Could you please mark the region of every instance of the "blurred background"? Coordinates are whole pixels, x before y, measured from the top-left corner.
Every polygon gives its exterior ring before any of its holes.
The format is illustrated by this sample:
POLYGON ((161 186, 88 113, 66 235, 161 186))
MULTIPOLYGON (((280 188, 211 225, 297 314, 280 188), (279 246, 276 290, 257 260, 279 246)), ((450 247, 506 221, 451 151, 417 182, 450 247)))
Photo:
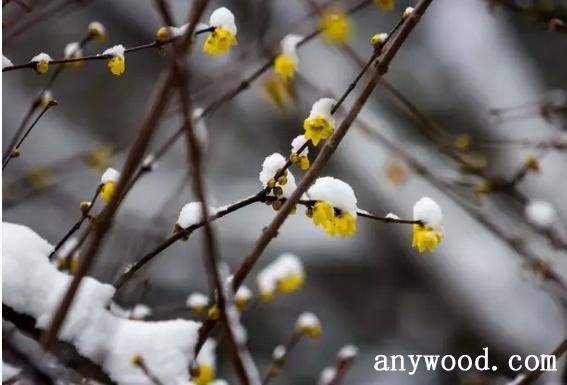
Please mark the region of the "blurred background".
MULTIPOLYGON (((506 369, 509 355, 550 353, 565 336, 566 290, 548 275, 550 269, 562 279, 567 279, 566 247, 567 189, 566 127, 567 35, 547 29, 547 21, 554 16, 565 19, 567 2, 556 0, 527 1, 436 0, 393 62, 384 84, 378 87, 322 175, 340 178, 355 188, 359 207, 382 216, 390 212, 411 219, 413 204, 424 195, 432 198, 443 207, 446 238, 433 254, 420 254, 411 247, 411 227, 359 219, 357 235, 346 239, 330 238, 299 211, 288 219, 246 283, 257 293, 254 273, 284 252, 294 253, 304 261, 307 278, 303 290, 256 307, 242 319, 249 332, 249 347, 262 373, 267 370, 273 348, 286 341, 300 312, 312 311, 321 318, 324 331, 321 339, 301 341, 275 383, 314 384, 323 368, 335 364, 337 351, 346 343, 358 346, 361 354, 345 380, 352 384, 414 384, 505 383, 516 375, 506 369), (413 377, 403 373, 373 371, 374 357, 379 354, 478 354, 487 345, 492 363, 502 369, 495 373, 420 372, 413 377), (549 201, 558 214, 553 226, 542 230, 528 223, 524 215, 526 203, 533 200, 549 201), (513 179, 531 155, 538 159, 540 173, 529 173, 501 190, 486 188, 513 179), (418 109, 414 112, 399 97, 418 109)), ((3 220, 29 226, 54 245, 80 217, 79 202, 91 198, 107 165, 120 170, 128 149, 137 135, 159 73, 170 59, 150 49, 126 55, 126 71, 119 79, 108 72, 105 61, 93 61, 63 72, 50 89, 59 104, 42 118, 22 147, 22 157, 13 160, 3 173, 3 220)), ((410 1, 397 1, 394 10, 385 12, 372 2, 352 15, 353 30, 348 45, 330 45, 317 37, 299 49, 299 75, 281 91, 287 100, 279 105, 267 95, 271 69, 231 101, 207 117, 206 178, 212 206, 229 204, 260 191, 258 177, 264 157, 276 152, 288 155, 292 138, 299 135, 312 103, 321 97, 341 95, 370 54, 369 36, 391 30, 410 1)), ((89 43, 84 54, 98 53, 118 43, 128 47, 151 42, 162 22, 152 0, 31 1, 32 12, 13 3, 3 7, 3 52, 14 64, 25 63, 41 51, 60 59, 66 44, 83 38, 91 21, 103 22, 109 36, 105 44, 89 43)), ((300 0, 210 1, 203 22, 217 6, 228 6, 236 15, 239 45, 227 56, 211 57, 200 50, 203 37, 199 37, 189 61, 194 105, 205 107, 264 63, 278 48, 280 39, 289 32, 306 35, 317 28, 316 2, 300 0)), ((133 188, 118 213, 111 235, 97 260, 93 275, 111 283, 128 263, 142 256, 170 235, 182 205, 194 200, 187 172, 185 143, 182 139, 133 188)), ((192 291, 208 292, 200 230, 187 241, 174 244, 138 274, 117 299, 124 308, 142 302, 154 308, 182 304, 192 291)), ((222 256, 235 270, 275 213, 269 206, 256 203, 215 222, 222 256)), ((2 137, 4 150, 50 75, 38 76, 28 69, 2 75, 2 137)), ((174 96, 149 149, 154 152, 181 124, 174 96)), ((177 25, 183 24, 193 1, 169 0, 177 25)), ((219 357, 219 376, 237 382, 225 354, 219 357)), ((541 378, 541 383, 565 383, 564 369, 541 378)), ((153 313, 152 318, 192 317, 188 311, 153 313)), ((319 3, 347 9, 360 2, 352 0, 319 3)), ((347 109, 362 87, 346 100, 347 109)), ((303 173, 294 168, 296 180, 303 173)))

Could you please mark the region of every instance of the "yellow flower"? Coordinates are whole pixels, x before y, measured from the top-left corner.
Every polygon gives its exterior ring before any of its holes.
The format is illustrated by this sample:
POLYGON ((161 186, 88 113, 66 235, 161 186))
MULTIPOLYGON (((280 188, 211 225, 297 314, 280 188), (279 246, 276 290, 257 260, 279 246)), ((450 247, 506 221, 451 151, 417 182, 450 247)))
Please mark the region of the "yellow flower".
POLYGON ((293 107, 294 101, 294 94, 293 83, 284 79, 279 76, 273 75, 267 77, 263 84, 264 93, 267 99, 271 102, 274 107, 281 108, 288 108, 293 107))
POLYGON ((106 170, 112 163, 112 148, 102 144, 97 144, 88 152, 85 158, 85 161, 89 167, 99 170, 106 170))
POLYGON ((304 171, 309 169, 310 165, 310 162, 308 157, 306 156, 301 156, 299 159, 299 168, 304 171))
POLYGON ((113 56, 108 62, 108 67, 111 73, 117 76, 120 76, 125 70, 125 59, 119 56, 113 56))
POLYGON ((284 79, 289 79, 293 78, 293 76, 297 68, 297 62, 295 61, 289 56, 285 54, 280 54, 275 58, 274 63, 274 71, 284 79))
POLYGON ((333 126, 329 120, 323 116, 316 116, 312 118, 305 119, 304 124, 305 136, 307 139, 312 141, 313 145, 317 146, 320 140, 329 138, 333 134, 334 130, 333 126))
POLYGON ((328 43, 335 44, 345 44, 350 38, 352 26, 351 27, 351 22, 348 16, 343 10, 337 9, 332 9, 324 12, 320 20, 319 25, 323 37, 328 43))
POLYGON ((192 381, 197 385, 206 385, 212 381, 215 377, 215 372, 210 366, 201 363, 198 367, 199 374, 197 376, 193 376, 192 381))
POLYGON ((296 328, 296 332, 304 334, 312 338, 316 338, 320 337, 322 333, 322 329, 320 325, 315 325, 311 326, 302 326, 304 327, 299 326, 296 328))
POLYGON ((425 226, 418 224, 413 224, 413 234, 412 247, 418 248, 419 252, 427 251, 432 252, 438 244, 442 241, 443 237, 442 233, 429 226, 425 226))
POLYGON ((115 183, 111 182, 107 182, 102 185, 101 196, 101 197, 106 203, 110 202, 115 190, 115 183))
POLYGON ((395 4, 395 0, 374 0, 375 3, 383 9, 381 10, 387 11, 391 10, 394 8, 395 4))
POLYGON ((45 60, 41 60, 41 61, 36 62, 36 72, 39 74, 44 74, 48 72, 49 64, 49 62, 45 60))
POLYGON ((289 294, 301 288, 304 282, 304 277, 298 274, 290 274, 277 282, 277 289, 280 294, 289 294))
POLYGON ((99 43, 104 43, 106 40, 106 34, 105 27, 100 22, 94 21, 88 25, 88 31, 91 36, 99 43))
POLYGON ((388 38, 388 34, 386 33, 380 33, 372 36, 370 42, 373 48, 378 48, 383 45, 387 38, 388 38))
POLYGON ((304 312, 306 313, 301 314, 296 322, 295 328, 296 332, 306 335, 312 338, 318 338, 322 333, 322 327, 320 322, 318 318, 313 314, 308 312, 304 312))
POLYGON ((328 203, 323 201, 319 201, 315 203, 313 211, 313 218, 312 216, 313 221, 316 226, 324 226, 330 221, 334 221, 334 210, 332 206, 328 203))
POLYGON ((356 220, 353 215, 345 212, 338 215, 335 219, 335 227, 336 231, 341 238, 343 238, 347 236, 351 236, 355 233, 357 229, 356 220))
POLYGON ((227 28, 221 27, 216 27, 214 31, 210 33, 205 42, 203 46, 203 51, 211 55, 215 55, 224 54, 229 52, 231 46, 239 45, 235 35, 230 32, 227 28))
POLYGON ((214 320, 218 320, 220 317, 220 310, 218 306, 214 305, 209 309, 208 314, 208 318, 214 320))
POLYGON ((459 151, 466 152, 470 150, 471 146, 472 139, 470 135, 468 134, 461 134, 456 137, 454 144, 455 148, 459 150, 459 151))
POLYGON ((171 38, 170 29, 169 27, 160 27, 156 33, 156 38, 159 42, 163 42, 171 38))
POLYGON ((261 300, 265 302, 269 302, 273 301, 275 297, 275 293, 272 291, 262 291, 264 292, 260 292, 260 296, 261 300))

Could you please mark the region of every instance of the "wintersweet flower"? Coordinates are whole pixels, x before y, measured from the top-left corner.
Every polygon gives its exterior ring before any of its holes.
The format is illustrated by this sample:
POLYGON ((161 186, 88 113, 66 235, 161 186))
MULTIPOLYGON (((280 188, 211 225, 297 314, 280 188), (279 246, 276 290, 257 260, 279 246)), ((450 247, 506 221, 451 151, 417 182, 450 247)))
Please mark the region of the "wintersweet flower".
POLYGON ((32 58, 30 62, 35 63, 35 69, 38 74, 42 75, 48 72, 49 66, 49 62, 53 60, 48 54, 44 53, 40 53, 32 58))
POLYGON ((393 9, 395 6, 395 0, 374 0, 374 1, 381 9, 385 11, 389 11, 393 9))
POLYGON ((335 121, 331 113, 332 108, 336 104, 336 100, 329 98, 322 98, 313 104, 312 108, 308 117, 304 122, 303 126, 305 131, 304 136, 313 143, 313 145, 317 146, 321 140, 329 138, 334 132, 335 121))
POLYGON ((119 76, 123 74, 125 70, 125 59, 124 55, 125 49, 123 45, 117 45, 104 51, 102 55, 108 55, 112 56, 108 62, 108 67, 111 73, 117 76, 119 76))
POLYGON ((205 294, 198 292, 193 292, 186 300, 186 306, 190 308, 196 315, 201 315, 208 306, 209 304, 209 298, 205 294))
POLYGON ((231 47, 239 44, 236 38, 237 30, 233 13, 225 7, 222 7, 215 10, 211 15, 209 21, 210 26, 214 28, 205 41, 203 47, 203 51, 211 55, 225 54, 229 52, 231 47))
POLYGON ((413 224, 413 235, 412 246, 418 249, 420 253, 427 251, 432 252, 442 240, 444 238, 442 210, 438 204, 430 198, 424 197, 415 203, 413 210, 414 219, 422 222, 424 224, 413 224))
POLYGON ((114 193, 116 185, 120 177, 120 173, 116 170, 112 168, 108 168, 103 174, 101 178, 101 198, 106 202, 110 201, 114 193))
POLYGON ((293 83, 275 74, 268 74, 262 84, 264 95, 269 102, 275 107, 279 109, 291 109, 294 105, 294 90, 293 83))
POLYGON ((372 36, 370 42, 372 46, 372 47, 377 48, 381 47, 384 44, 388 37, 388 34, 386 33, 380 33, 372 36))
POLYGON ((291 145, 292 148, 291 151, 290 159, 293 163, 298 165, 301 170, 307 170, 310 166, 310 162, 308 157, 309 149, 307 145, 300 153, 300 150, 305 144, 308 141, 305 135, 300 135, 292 140, 291 145))
MULTIPOLYGON (((83 54, 82 51, 80 44, 77 42, 71 42, 66 45, 64 51, 64 58, 67 59, 77 59, 81 58, 83 54)), ((82 63, 81 61, 75 61, 77 62, 72 62, 66 63, 67 66, 72 67, 80 67, 82 63)))
POLYGON ((103 24, 97 21, 92 21, 88 26, 88 31, 91 36, 99 43, 104 43, 106 40, 106 32, 105 28, 103 24))
POLYGON ((269 265, 257 274, 257 281, 260 293, 260 298, 264 301, 272 301, 275 297, 276 293, 283 294, 289 294, 300 289, 303 285, 305 278, 303 266, 298 257, 290 253, 284 253, 269 265))
POLYGON ((326 10, 321 17, 319 25, 324 40, 332 44, 345 44, 350 38, 352 28, 350 20, 348 16, 343 10, 335 8, 333 9, 326 10))
POLYGON ((235 294, 234 299, 235 304, 238 309, 242 311, 248 304, 252 298, 252 294, 251 290, 247 287, 243 285, 239 287, 239 288, 235 294))
POLYGON ((320 321, 318 317, 312 313, 308 312, 304 312, 299 316, 297 321, 295 327, 296 332, 307 335, 312 338, 318 338, 322 333, 322 327, 320 321))
POLYGON ((281 52, 274 60, 274 68, 276 73, 284 79, 291 79, 296 71, 297 69, 299 59, 297 53, 297 44, 302 41, 303 37, 295 34, 288 34, 281 40, 281 52))
POLYGON ((217 344, 215 340, 211 339, 207 339, 197 357, 198 371, 197 375, 192 376, 191 380, 197 385, 207 385, 215 378, 216 374, 216 356, 215 352, 217 344))

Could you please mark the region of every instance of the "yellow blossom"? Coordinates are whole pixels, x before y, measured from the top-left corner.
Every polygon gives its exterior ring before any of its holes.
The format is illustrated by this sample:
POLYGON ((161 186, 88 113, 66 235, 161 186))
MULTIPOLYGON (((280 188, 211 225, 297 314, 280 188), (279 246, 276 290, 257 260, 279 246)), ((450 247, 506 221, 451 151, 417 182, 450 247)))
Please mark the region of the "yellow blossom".
POLYGON ((160 27, 156 33, 156 38, 159 42, 163 42, 171 38, 170 29, 169 27, 160 27))
POLYGON ((319 25, 323 37, 328 43, 335 44, 343 44, 349 41, 351 33, 351 22, 347 14, 343 11, 339 9, 331 9, 324 12, 320 20, 319 25))
POLYGON ((117 76, 119 76, 123 74, 125 70, 125 61, 123 57, 117 56, 113 56, 108 62, 108 67, 111 73, 117 76))
POLYGON ((321 336, 322 332, 322 328, 320 324, 306 325, 308 324, 304 325, 299 324, 297 325, 296 326, 296 332, 306 335, 312 338, 317 338, 321 336))
POLYGON ((198 369, 199 374, 196 376, 192 376, 192 381, 197 385, 206 385, 212 381, 215 377, 215 371, 209 366, 203 363, 199 364, 198 369))
POLYGON ((293 107, 294 101, 294 94, 293 83, 279 76, 273 75, 267 77, 263 84, 264 93, 266 97, 271 103, 274 107, 281 108, 288 108, 293 107))
POLYGON ((352 236, 356 232, 357 228, 356 224, 356 220, 352 214, 346 213, 342 213, 335 217, 335 229, 339 236, 342 238, 349 236, 352 236))
POLYGON ((413 234, 412 247, 418 248, 419 252, 427 251, 432 252, 435 248, 443 239, 443 234, 439 231, 430 226, 426 226, 418 224, 413 224, 413 234))
POLYGON ((210 33, 205 42, 203 46, 203 51, 211 55, 215 55, 224 54, 229 52, 231 46, 239 45, 235 35, 230 32, 227 28, 221 27, 216 27, 213 32, 210 33))
POLYGON ((461 134, 456 137, 456 138, 454 142, 454 145, 459 151, 466 152, 470 150, 472 139, 470 135, 468 134, 461 134))
POLYGON ((39 74, 44 74, 48 72, 49 64, 49 62, 44 60, 42 60, 37 62, 36 63, 36 72, 39 74))
POLYGON ((274 63, 274 69, 276 73, 280 76, 285 79, 289 79, 293 78, 293 76, 297 68, 297 62, 287 55, 281 54, 275 58, 274 63))
POLYGON ((220 310, 218 306, 215 305, 211 307, 210 308, 208 312, 208 318, 214 320, 218 320, 220 317, 220 310))
POLYGON ((299 168, 304 171, 309 169, 310 165, 310 162, 308 157, 306 156, 301 156, 299 159, 299 168))
POLYGON ((323 116, 316 116, 312 118, 307 118, 304 122, 305 138, 312 141, 313 145, 317 146, 320 140, 329 138, 334 132, 334 128, 332 124, 328 119, 323 116))
POLYGON ((303 285, 304 281, 304 276, 297 274, 291 274, 277 281, 277 289, 280 294, 289 294, 299 289, 303 285))
POLYGON ((395 0, 374 0, 375 3, 383 9, 381 10, 388 11, 389 11, 393 9, 395 5, 395 0))
POLYGON ((106 203, 110 202, 115 190, 115 183, 111 182, 107 182, 102 185, 101 192, 101 197, 106 203))
POLYGON ((315 203, 313 210, 313 218, 312 216, 313 221, 316 226, 324 226, 330 221, 334 221, 334 210, 332 206, 328 203, 323 201, 319 201, 315 203))
POLYGON ((105 28, 100 22, 94 21, 88 25, 88 31, 91 36, 99 43, 104 43, 106 40, 106 33, 105 28))
POLYGON ((262 291, 264 292, 260 292, 260 299, 265 302, 270 302, 274 300, 275 296, 275 295, 274 291, 262 291))

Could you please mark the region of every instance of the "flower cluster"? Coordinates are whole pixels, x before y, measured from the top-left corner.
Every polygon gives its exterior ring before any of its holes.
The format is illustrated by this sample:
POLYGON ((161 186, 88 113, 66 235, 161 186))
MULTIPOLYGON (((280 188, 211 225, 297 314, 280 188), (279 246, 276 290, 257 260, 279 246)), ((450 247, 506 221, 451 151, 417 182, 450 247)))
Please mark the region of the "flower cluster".
POLYGON ((300 150, 308 141, 305 135, 300 135, 292 140, 291 145, 291 153, 290 158, 291 162, 298 165, 301 170, 307 170, 310 166, 310 162, 308 156, 309 150, 307 146, 301 151, 300 150))
POLYGON ((205 41, 203 47, 203 51, 211 55, 217 55, 229 53, 231 46, 239 45, 236 38, 237 32, 234 15, 226 7, 222 7, 215 10, 211 15, 209 21, 209 25, 214 28, 205 41))
POLYGON ((292 173, 286 169, 277 179, 273 178, 281 172, 279 171, 285 168, 286 160, 280 153, 275 153, 267 157, 266 157, 262 165, 262 169, 259 175, 259 179, 265 189, 266 188, 270 190, 269 196, 275 197, 278 199, 268 201, 274 209, 278 210, 281 206, 283 204, 281 198, 288 198, 295 189, 296 185, 295 179, 292 173))
POLYGON ((298 257, 290 253, 284 253, 257 274, 257 282, 260 293, 260 298, 265 301, 272 301, 275 297, 276 293, 283 294, 289 294, 301 288, 305 279, 305 275, 302 263, 298 257))
POLYGON ((327 234, 331 236, 338 235, 342 238, 353 235, 357 229, 356 221, 357 215, 357 200, 353 190, 348 184, 338 179, 331 177, 323 177, 317 179, 307 192, 307 197, 311 200, 315 201, 313 207, 308 209, 307 215, 312 217, 314 224, 323 228, 327 234))
POLYGON ((110 201, 114 193, 116 185, 120 177, 120 173, 116 170, 112 168, 108 168, 103 174, 101 178, 101 198, 106 202, 110 201))
POLYGON ((413 224, 413 234, 412 247, 416 248, 421 252, 427 251, 432 252, 442 240, 444 238, 443 221, 442 211, 439 205, 429 197, 423 197, 414 204, 413 212, 414 220, 421 221, 423 224, 413 224))
POLYGON ((336 104, 336 100, 329 98, 322 98, 313 104, 309 116, 304 121, 303 127, 305 131, 304 135, 306 139, 311 140, 314 146, 317 146, 321 140, 329 138, 333 134, 335 126, 335 121, 332 115, 332 107, 336 104))
POLYGON ((274 60, 274 71, 285 80, 291 79, 296 72, 299 60, 297 53, 297 44, 302 41, 303 37, 295 34, 288 34, 281 40, 281 52, 274 60))

